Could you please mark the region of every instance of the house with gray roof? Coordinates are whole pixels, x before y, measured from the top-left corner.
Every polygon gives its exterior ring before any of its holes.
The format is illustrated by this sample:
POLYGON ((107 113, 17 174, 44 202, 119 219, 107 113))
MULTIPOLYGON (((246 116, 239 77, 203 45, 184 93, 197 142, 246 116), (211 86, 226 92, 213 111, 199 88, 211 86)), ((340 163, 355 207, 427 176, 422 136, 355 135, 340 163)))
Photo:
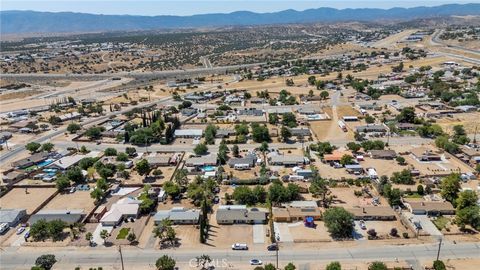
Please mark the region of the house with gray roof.
POLYGON ((44 152, 38 152, 40 153, 36 153, 26 158, 25 158, 12 162, 11 166, 15 168, 20 168, 20 169, 28 167, 34 165, 43 161, 47 159, 48 155, 48 153, 44 152))
POLYGON ((217 224, 262 224, 266 223, 267 217, 267 212, 261 210, 256 208, 247 208, 246 205, 220 205, 216 212, 216 216, 217 224))
POLYGON ((28 223, 32 224, 36 223, 38 221, 43 219, 47 221, 60 220, 70 224, 73 223, 78 222, 83 218, 85 214, 83 209, 70 209, 56 210, 49 209, 45 210, 42 210, 31 216, 28 223))
POLYGON ((166 219, 171 220, 173 224, 198 224, 200 216, 200 211, 196 209, 187 209, 183 207, 174 207, 169 210, 160 210, 153 216, 155 225, 159 225, 162 221, 166 219))
POLYGON ((209 165, 213 166, 217 165, 217 156, 215 155, 206 155, 208 156, 191 157, 186 160, 185 165, 185 166, 190 167, 202 166, 209 165))
POLYGON ((309 128, 290 128, 290 133, 291 131, 292 136, 299 137, 306 137, 311 136, 311 133, 309 128))
POLYGON ((252 108, 248 108, 250 109, 242 109, 237 111, 238 114, 244 116, 263 116, 263 111, 258 109, 252 108))
POLYGON ((19 223, 20 223, 22 219, 26 216, 26 209, 0 209, 0 223, 4 223, 8 224, 9 227, 14 227, 19 223))
POLYGON ((389 131, 388 127, 382 124, 369 124, 367 125, 357 126, 356 129, 357 132, 362 133, 385 133, 389 131))
POLYGON ((255 163, 257 159, 254 155, 246 155, 248 156, 237 158, 233 158, 228 160, 227 164, 228 164, 230 168, 234 168, 236 166, 244 166, 248 165, 249 168, 251 168, 255 166, 255 163))
POLYGON ((271 155, 269 159, 269 164, 273 166, 294 166, 308 164, 309 160, 303 156, 297 155, 271 155))

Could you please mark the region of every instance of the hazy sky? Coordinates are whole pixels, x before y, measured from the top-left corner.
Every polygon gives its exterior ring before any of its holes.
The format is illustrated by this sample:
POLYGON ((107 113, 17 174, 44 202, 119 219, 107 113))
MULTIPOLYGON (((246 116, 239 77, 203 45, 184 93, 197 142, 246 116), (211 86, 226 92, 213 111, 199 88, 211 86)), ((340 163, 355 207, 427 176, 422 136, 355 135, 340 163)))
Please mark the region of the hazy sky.
POLYGON ((331 0, 327 1, 283 0, 212 0, 208 1, 196 0, 178 0, 174 1, 170 0, 109 0, 98 1, 90 0, 63 0, 57 1, 31 0, 27 1, 19 0, 0 0, 0 10, 24 10, 47 11, 57 12, 62 11, 67 11, 100 14, 158 15, 186 15, 210 13, 225 13, 242 10, 258 12, 270 12, 288 9, 303 10, 312 8, 327 7, 332 7, 341 9, 348 8, 355 8, 372 7, 381 8, 402 7, 425 6, 432 6, 451 3, 471 3, 479 2, 480 0, 459 0, 455 1, 431 0, 369 0, 365 1, 359 0, 331 0))

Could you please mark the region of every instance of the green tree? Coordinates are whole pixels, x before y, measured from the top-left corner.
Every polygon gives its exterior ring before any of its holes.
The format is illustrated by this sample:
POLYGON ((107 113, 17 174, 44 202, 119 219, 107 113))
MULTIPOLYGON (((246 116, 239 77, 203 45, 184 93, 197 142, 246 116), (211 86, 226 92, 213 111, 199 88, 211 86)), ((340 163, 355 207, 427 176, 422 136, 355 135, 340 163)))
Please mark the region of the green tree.
POLYGON ((320 92, 320 95, 321 99, 325 100, 329 97, 329 93, 328 92, 324 90, 325 91, 320 92))
POLYGON ((463 229, 467 225, 469 225, 475 229, 478 230, 480 229, 480 206, 474 205, 476 206, 470 206, 456 211, 456 220, 455 218, 456 223, 459 227, 463 229))
POLYGON ((43 241, 49 238, 48 222, 44 219, 40 219, 33 224, 31 224, 30 230, 30 234, 34 241, 43 241))
POLYGON ((469 207, 476 206, 478 201, 478 196, 475 191, 471 190, 466 190, 459 193, 459 196, 456 201, 457 208, 458 210, 469 207))
POLYGON ((400 165, 404 165, 406 161, 404 157, 400 156, 398 156, 397 155, 396 160, 400 165))
POLYGON ((371 263, 368 268, 368 270, 386 270, 388 269, 386 265, 382 262, 376 261, 372 263, 371 263))
POLYGON ((289 140, 289 139, 292 135, 291 131, 290 130, 290 129, 284 126, 282 126, 281 131, 281 136, 283 141, 285 142, 289 140))
POLYGON ((35 262, 35 265, 41 267, 46 270, 50 270, 57 261, 54 254, 47 254, 46 255, 42 255, 37 258, 35 262))
POLYGON ((67 131, 71 133, 72 134, 73 134, 80 130, 81 128, 81 126, 77 123, 70 123, 67 127, 67 131))
POLYGON ((85 239, 90 242, 93 238, 93 234, 91 232, 87 232, 85 236, 85 239))
POLYGON ((350 150, 355 153, 359 151, 361 149, 361 145, 357 143, 353 142, 349 142, 348 144, 347 142, 347 148, 350 150))
POLYGON ((121 152, 119 153, 118 153, 116 157, 116 161, 124 162, 128 161, 129 157, 126 153, 121 152))
POLYGON ((402 109, 400 113, 397 117, 397 121, 404 123, 414 123, 415 121, 415 109, 412 107, 406 107, 402 109))
POLYGON ((40 149, 41 145, 40 143, 34 142, 30 142, 25 145, 26 150, 30 151, 31 154, 32 152, 32 154, 36 152, 40 149))
POLYGON ((365 118, 365 120, 367 124, 371 124, 375 123, 375 118, 373 116, 369 115, 368 114, 365 118))
POLYGON ((167 255, 164 255, 158 259, 157 260, 155 264, 157 270, 174 270, 176 265, 176 261, 171 257, 167 255))
POLYGON ((90 194, 91 198, 95 199, 95 202, 100 202, 100 200, 104 197, 105 193, 103 190, 97 187, 97 188, 94 189, 90 194))
POLYGON ((136 169, 139 175, 143 176, 147 176, 150 172, 152 168, 151 169, 149 162, 145 159, 143 159, 136 163, 136 169))
POLYGON ((446 267, 443 261, 439 260, 435 260, 433 263, 433 266, 434 270, 446 270, 446 267))
POLYGON ((290 263, 287 264, 284 268, 284 270, 295 270, 296 268, 294 264, 290 262, 290 263))
POLYGON ((341 270, 341 264, 337 261, 333 262, 332 262, 327 265, 326 270, 341 270))
POLYGON ((81 168, 77 166, 75 166, 73 167, 68 169, 65 174, 68 179, 76 183, 79 183, 84 181, 84 177, 81 168))
POLYGON ((105 156, 116 156, 117 154, 117 150, 114 148, 108 147, 110 148, 106 148, 104 151, 105 156))
POLYGON ((91 140, 99 139, 103 130, 103 128, 99 127, 92 127, 86 130, 85 135, 86 136, 91 140))
POLYGON ((239 155, 239 149, 238 144, 237 146, 236 144, 232 146, 232 152, 233 156, 238 157, 239 155))
POLYGON ((353 224, 354 218, 352 214, 343 208, 339 207, 334 207, 326 210, 324 214, 324 219, 325 225, 330 233, 335 238, 349 238, 352 236, 353 228, 353 224))
POLYGON ((131 232, 127 235, 127 239, 131 245, 132 244, 135 243, 137 239, 136 235, 133 231, 131 232))
POLYGON ((459 191, 461 187, 460 182, 460 176, 461 175, 453 173, 455 174, 451 174, 443 179, 440 185, 441 190, 441 194, 444 199, 450 202, 455 206, 459 191))
POLYGON ((50 152, 53 150, 54 146, 54 144, 52 143, 47 142, 47 143, 42 144, 41 148, 40 149, 41 151, 50 152))
POLYGON ((56 183, 56 188, 61 192, 65 191, 70 185, 70 181, 65 175, 61 175, 61 176, 57 178, 56 183))
POLYGON ((211 145, 215 143, 215 138, 217 130, 217 128, 215 125, 211 124, 210 124, 206 127, 204 137, 205 135, 205 140, 206 144, 207 144, 211 145))
POLYGON ((105 245, 106 242, 106 239, 110 236, 109 232, 106 230, 104 229, 100 231, 100 236, 103 240, 105 245))
POLYGON ((203 143, 199 143, 193 150, 196 155, 204 155, 208 153, 208 149, 207 145, 203 143))
POLYGON ((171 181, 167 181, 166 183, 165 181, 164 187, 163 187, 166 193, 173 198, 177 196, 181 193, 180 186, 177 184, 171 181))

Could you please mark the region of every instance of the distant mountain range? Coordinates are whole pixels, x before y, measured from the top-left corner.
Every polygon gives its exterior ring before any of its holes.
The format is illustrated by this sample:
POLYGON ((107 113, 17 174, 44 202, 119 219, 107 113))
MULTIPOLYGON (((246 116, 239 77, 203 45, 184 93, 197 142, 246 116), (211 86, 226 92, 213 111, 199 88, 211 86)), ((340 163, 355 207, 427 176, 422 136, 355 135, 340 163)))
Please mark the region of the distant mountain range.
POLYGON ((288 10, 270 13, 257 13, 245 11, 241 11, 225 14, 209 14, 186 16, 142 16, 120 15, 100 15, 80 13, 64 12, 8 11, 0 11, 0 27, 2 33, 42 33, 115 31, 134 30, 145 30, 208 27, 257 25, 288 23, 336 22, 345 21, 369 21, 392 20, 406 20, 457 15, 480 15, 480 4, 451 4, 431 7, 398 8, 384 9, 368 8, 356 9, 340 9, 326 8, 310 9, 302 11, 288 10))

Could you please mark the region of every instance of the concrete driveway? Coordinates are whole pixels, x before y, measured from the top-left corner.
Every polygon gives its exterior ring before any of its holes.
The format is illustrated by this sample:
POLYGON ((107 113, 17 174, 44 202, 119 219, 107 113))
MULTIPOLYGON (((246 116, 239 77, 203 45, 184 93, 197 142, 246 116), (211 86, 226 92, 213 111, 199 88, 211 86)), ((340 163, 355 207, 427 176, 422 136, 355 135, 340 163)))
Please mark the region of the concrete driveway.
POLYGON ((433 223, 428 216, 424 215, 415 215, 415 217, 420 223, 422 227, 422 229, 432 236, 441 238, 444 236, 443 235, 437 228, 433 223))

